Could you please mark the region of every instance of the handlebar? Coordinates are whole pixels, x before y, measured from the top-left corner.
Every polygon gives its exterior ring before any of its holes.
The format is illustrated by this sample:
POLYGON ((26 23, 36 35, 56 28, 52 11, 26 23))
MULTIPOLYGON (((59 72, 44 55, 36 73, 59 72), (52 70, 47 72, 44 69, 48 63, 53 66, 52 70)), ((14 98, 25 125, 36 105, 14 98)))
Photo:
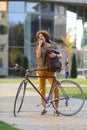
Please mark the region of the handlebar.
POLYGON ((16 63, 14 68, 17 70, 17 69, 21 70, 25 70, 23 67, 16 63))
POLYGON ((15 70, 19 69, 20 70, 26 71, 30 73, 37 71, 43 71, 47 69, 41 69, 41 70, 36 68, 35 70, 35 68, 31 70, 23 68, 22 66, 16 63, 14 69, 15 67, 15 70))
POLYGON ((48 69, 39 69, 35 68, 31 69, 26 69, 24 68, 20 65, 16 63, 14 68, 15 68, 16 71, 17 69, 25 71, 31 73, 37 71, 46 71, 48 69))

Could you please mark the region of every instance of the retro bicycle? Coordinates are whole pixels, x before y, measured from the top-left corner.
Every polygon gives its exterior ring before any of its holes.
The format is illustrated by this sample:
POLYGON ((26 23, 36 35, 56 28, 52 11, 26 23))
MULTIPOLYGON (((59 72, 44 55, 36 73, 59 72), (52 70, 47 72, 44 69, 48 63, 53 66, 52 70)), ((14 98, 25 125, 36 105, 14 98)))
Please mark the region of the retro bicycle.
MULTIPOLYGON (((65 116, 71 116, 76 114, 83 108, 84 102, 85 101, 84 98, 84 94, 82 89, 79 84, 78 84, 75 82, 71 80, 67 79, 60 81, 55 78, 57 77, 55 76, 44 76, 46 77, 40 76, 32 75, 32 73, 38 71, 42 71, 40 70, 36 69, 30 70, 29 69, 27 70, 25 69, 21 66, 17 64, 16 63, 15 69, 18 70, 18 69, 20 70, 24 70, 25 72, 25 76, 23 80, 21 82, 18 88, 15 99, 14 104, 14 116, 17 116, 18 113, 21 112, 22 106, 23 106, 24 98, 26 94, 26 90, 29 85, 30 84, 41 97, 42 95, 43 100, 41 104, 46 105, 47 108, 56 110, 59 114, 61 114, 65 116), (48 86, 49 91, 46 97, 43 96, 38 89, 37 85, 36 85, 30 80, 33 78, 37 79, 38 77, 41 78, 53 78, 53 82, 50 86, 49 88, 48 86), (59 92, 59 96, 56 98, 54 97, 54 93, 56 90, 57 88, 59 92), (59 102, 59 104, 58 108, 55 107, 54 102, 57 101, 59 102), (55 81, 56 80, 56 83, 54 87, 52 87, 52 86, 55 81)), ((45 70, 41 70, 43 71, 45 70)), ((27 91, 29 91, 28 89, 27 91)))

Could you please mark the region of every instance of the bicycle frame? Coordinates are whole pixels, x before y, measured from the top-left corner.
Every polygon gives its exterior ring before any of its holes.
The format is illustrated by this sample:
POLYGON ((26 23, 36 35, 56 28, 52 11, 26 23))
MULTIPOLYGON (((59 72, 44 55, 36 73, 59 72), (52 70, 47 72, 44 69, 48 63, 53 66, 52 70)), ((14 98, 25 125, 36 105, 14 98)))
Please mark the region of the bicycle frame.
POLYGON ((46 103, 49 101, 51 95, 52 89, 54 87, 52 87, 55 81, 56 81, 55 76, 33 76, 25 75, 25 79, 29 82, 27 83, 30 83, 32 86, 43 99, 46 103), (37 88, 32 82, 29 78, 47 78, 45 79, 49 78, 52 78, 53 79, 50 89, 49 93, 47 98, 41 94, 41 93, 37 88))

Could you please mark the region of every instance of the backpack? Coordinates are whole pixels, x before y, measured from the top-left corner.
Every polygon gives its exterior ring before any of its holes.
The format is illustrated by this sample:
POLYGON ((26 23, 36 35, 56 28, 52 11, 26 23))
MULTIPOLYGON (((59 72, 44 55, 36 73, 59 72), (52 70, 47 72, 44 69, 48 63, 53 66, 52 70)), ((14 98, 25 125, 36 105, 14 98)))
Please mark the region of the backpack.
POLYGON ((62 64, 59 58, 58 60, 58 57, 50 58, 49 55, 50 52, 55 52, 53 53, 59 54, 59 52, 55 50, 47 50, 46 55, 45 57, 47 58, 45 58, 48 66, 48 70, 50 70, 56 72, 56 71, 60 72, 62 68, 62 64))

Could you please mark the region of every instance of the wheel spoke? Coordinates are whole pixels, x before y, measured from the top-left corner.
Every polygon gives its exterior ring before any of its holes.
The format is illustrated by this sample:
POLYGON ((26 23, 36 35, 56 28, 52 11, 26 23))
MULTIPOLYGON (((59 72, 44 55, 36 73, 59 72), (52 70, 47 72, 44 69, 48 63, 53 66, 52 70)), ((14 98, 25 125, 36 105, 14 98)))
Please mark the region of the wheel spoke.
POLYGON ((61 85, 58 87, 58 85, 56 85, 54 91, 53 89, 53 93, 54 93, 57 87, 59 88, 59 98, 58 96, 59 104, 58 109, 54 106, 54 102, 53 105, 55 109, 57 109, 58 112, 66 116, 69 116, 77 114, 82 108, 84 104, 84 94, 81 87, 76 83, 70 80, 63 80, 62 82, 61 80, 61 85))
POLYGON ((16 116, 20 111, 22 107, 24 99, 25 93, 27 83, 24 79, 19 86, 15 99, 14 108, 14 116, 16 116))

